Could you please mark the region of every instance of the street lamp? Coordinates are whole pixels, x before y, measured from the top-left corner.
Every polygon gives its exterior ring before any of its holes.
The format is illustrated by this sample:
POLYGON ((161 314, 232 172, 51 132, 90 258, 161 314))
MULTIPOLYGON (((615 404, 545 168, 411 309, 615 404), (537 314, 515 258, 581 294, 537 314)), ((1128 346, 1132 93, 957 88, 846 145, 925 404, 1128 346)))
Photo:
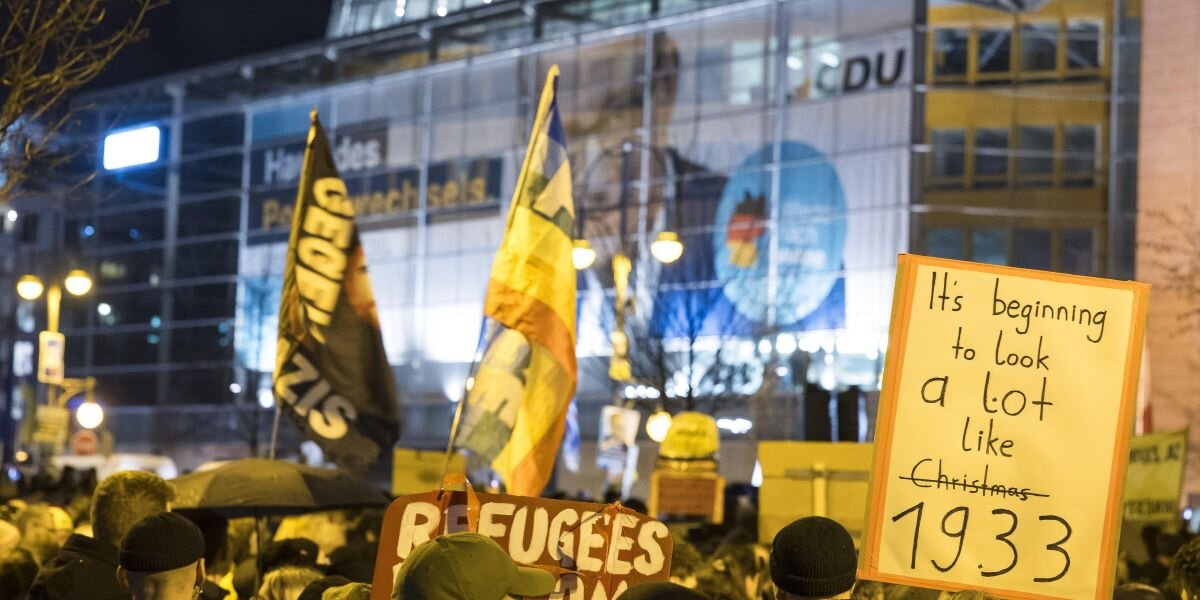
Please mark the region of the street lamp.
POLYGON ((573 244, 572 255, 572 261, 573 265, 576 270, 584 270, 591 266, 595 261, 597 254, 586 239, 576 239, 573 244))
POLYGON ((63 289, 73 296, 84 296, 92 289, 93 281, 89 274, 81 269, 72 269, 66 275, 60 284, 53 280, 47 289, 40 278, 32 274, 26 274, 19 279, 16 288, 18 295, 25 300, 32 301, 41 297, 42 293, 46 291, 48 321, 47 330, 51 332, 58 332, 61 298, 63 289))
POLYGON ((44 286, 41 280, 37 276, 28 274, 21 277, 16 284, 16 289, 18 296, 25 300, 30 301, 38 299, 42 294, 44 290, 44 286))
POLYGON ((64 280, 64 286, 69 293, 75 296, 82 296, 86 294, 91 290, 93 283, 92 279, 86 272, 81 269, 74 269, 69 272, 64 280))
POLYGON ((648 417, 645 427, 648 437, 653 441, 659 443, 664 441, 670 428, 672 421, 671 414, 661 408, 648 417))
POLYGON ((674 262, 680 258, 683 252, 683 245, 677 233, 670 231, 663 231, 658 234, 657 238, 651 245, 650 249, 653 256, 660 262, 664 264, 669 264, 674 262))
MULTIPOLYGON (((595 168, 619 150, 621 157, 621 179, 619 203, 620 216, 618 254, 624 254, 625 250, 626 215, 629 203, 628 199, 630 182, 630 154, 640 143, 634 140, 625 140, 619 149, 608 149, 591 163, 586 170, 580 183, 586 187, 595 168)), ((585 270, 595 263, 596 253, 587 240, 583 238, 584 209, 581 201, 576 208, 576 223, 577 237, 574 241, 572 252, 572 262, 576 270, 585 270)), ((677 233, 669 229, 658 233, 655 241, 651 243, 650 250, 655 259, 664 264, 673 263, 683 255, 684 247, 677 233)), ((673 208, 669 199, 664 198, 664 211, 667 223, 672 223, 671 212, 673 208)), ((661 157, 655 154, 657 160, 662 161, 661 157)))
POLYGON ((85 429, 95 429, 104 421, 104 412, 102 407, 97 403, 89 400, 80 404, 76 410, 76 420, 81 427, 85 429))

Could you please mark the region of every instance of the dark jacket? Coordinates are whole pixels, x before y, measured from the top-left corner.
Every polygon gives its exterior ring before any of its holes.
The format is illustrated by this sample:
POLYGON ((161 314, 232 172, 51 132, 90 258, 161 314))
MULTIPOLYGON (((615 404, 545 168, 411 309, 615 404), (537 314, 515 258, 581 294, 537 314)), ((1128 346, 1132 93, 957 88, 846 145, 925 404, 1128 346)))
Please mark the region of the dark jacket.
POLYGON ((28 595, 29 600, 56 600, 60 599, 83 600, 131 600, 130 594, 119 587, 116 575, 118 560, 118 549, 108 543, 82 535, 73 534, 67 540, 55 558, 43 565, 28 595))

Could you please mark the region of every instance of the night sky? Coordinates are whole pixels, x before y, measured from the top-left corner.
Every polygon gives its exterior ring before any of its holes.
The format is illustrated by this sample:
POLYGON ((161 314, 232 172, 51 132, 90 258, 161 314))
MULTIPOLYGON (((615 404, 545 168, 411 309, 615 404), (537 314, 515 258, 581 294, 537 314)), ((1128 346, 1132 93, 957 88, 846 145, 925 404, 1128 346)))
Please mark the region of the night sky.
MULTIPOLYGON (((88 88, 97 89, 182 70, 323 38, 326 30, 331 0, 171 0, 168 4, 153 11, 147 18, 148 39, 126 48, 88 88)), ((120 17, 118 2, 110 3, 111 18, 120 17)))

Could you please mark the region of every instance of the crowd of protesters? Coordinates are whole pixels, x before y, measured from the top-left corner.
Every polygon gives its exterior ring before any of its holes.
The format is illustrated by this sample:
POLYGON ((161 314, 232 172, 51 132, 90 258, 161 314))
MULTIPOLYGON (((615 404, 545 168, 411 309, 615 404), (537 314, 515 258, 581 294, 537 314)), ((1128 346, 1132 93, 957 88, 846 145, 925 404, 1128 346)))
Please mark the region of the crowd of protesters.
MULTIPOLYGON (((0 600, 94 599, 99 600, 350 600, 370 598, 381 511, 335 512, 267 520, 229 519, 201 512, 171 513, 174 492, 170 483, 147 472, 127 471, 97 482, 92 474, 68 473, 56 484, 30 490, 0 506, 0 600)), ((675 545, 669 582, 633 586, 620 599, 800 600, 811 599, 911 600, 979 600, 991 597, 978 591, 944 592, 855 579, 857 557, 852 536, 841 524, 823 517, 806 517, 789 524, 772 539, 758 543, 755 508, 745 495, 734 494, 727 524, 672 527, 675 545)), ((496 600, 546 596, 554 590, 557 578, 545 570, 515 564, 491 538, 471 532, 438 537, 413 550, 396 576, 389 597, 403 600, 424 599, 496 600)), ((1121 561, 1114 598, 1123 600, 1200 599, 1200 541, 1148 527, 1142 537, 1149 558, 1143 562, 1121 561)), ((645 512, 644 503, 628 498, 624 505, 645 512)))

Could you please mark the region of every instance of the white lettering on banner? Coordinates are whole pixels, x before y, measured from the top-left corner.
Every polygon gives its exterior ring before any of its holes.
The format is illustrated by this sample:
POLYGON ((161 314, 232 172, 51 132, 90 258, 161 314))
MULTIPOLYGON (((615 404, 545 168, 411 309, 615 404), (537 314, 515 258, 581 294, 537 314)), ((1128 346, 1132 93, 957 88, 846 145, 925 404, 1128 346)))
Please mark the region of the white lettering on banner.
MULTIPOLYGON (((573 572, 561 573, 550 600, 612 600, 631 586, 646 581, 666 581, 672 541, 666 526, 646 516, 613 508, 600 512, 600 505, 502 495, 480 494, 477 532, 495 540, 515 562, 527 565, 562 568, 573 572)), ((466 504, 462 502, 463 493, 457 493, 452 504, 437 491, 399 498, 385 514, 375 578, 376 587, 389 589, 403 563, 416 547, 439 535, 467 530, 465 520, 466 504)))
POLYGON ((638 539, 638 546, 645 554, 636 558, 633 563, 634 569, 643 574, 653 573, 663 568, 665 557, 661 545, 656 540, 669 538, 669 532, 663 523, 655 521, 642 527, 638 539))
POLYGON ((510 556, 519 563, 532 563, 542 556, 548 540, 547 535, 549 518, 546 508, 538 508, 533 511, 533 520, 531 525, 527 523, 527 516, 530 510, 528 507, 521 507, 514 516, 512 524, 512 530, 517 533, 530 530, 528 546, 524 544, 525 535, 510 535, 508 550, 510 556))
MULTIPOLYGON (((333 150, 338 171, 344 174, 351 174, 380 167, 385 163, 385 153, 384 146, 379 137, 370 137, 366 139, 355 139, 351 136, 342 136, 333 150)), ((262 169, 261 180, 254 184, 281 185, 294 182, 299 179, 303 164, 304 149, 302 143, 298 149, 296 143, 291 143, 287 146, 268 149, 262 152, 262 169)), ((376 132, 368 135, 384 137, 386 132, 376 132)))
POLYGON ((278 378, 275 383, 275 396, 282 398, 302 417, 307 418, 309 426, 316 434, 328 439, 339 439, 349 432, 349 423, 357 419, 357 411, 350 402, 335 394, 330 394, 331 386, 319 374, 308 359, 302 353, 295 353, 288 362, 293 369, 278 378), (297 397, 294 387, 314 382, 309 385, 302 397, 297 397))
POLYGON ((491 503, 482 507, 480 512, 479 529, 479 533, 495 538, 500 538, 505 536, 507 529, 504 523, 494 520, 498 515, 511 516, 516 508, 513 504, 505 503, 491 503))
POLYGON ((279 148, 264 152, 263 159, 263 183, 270 184, 288 182, 298 180, 303 161, 303 152, 290 152, 285 148, 279 148))

